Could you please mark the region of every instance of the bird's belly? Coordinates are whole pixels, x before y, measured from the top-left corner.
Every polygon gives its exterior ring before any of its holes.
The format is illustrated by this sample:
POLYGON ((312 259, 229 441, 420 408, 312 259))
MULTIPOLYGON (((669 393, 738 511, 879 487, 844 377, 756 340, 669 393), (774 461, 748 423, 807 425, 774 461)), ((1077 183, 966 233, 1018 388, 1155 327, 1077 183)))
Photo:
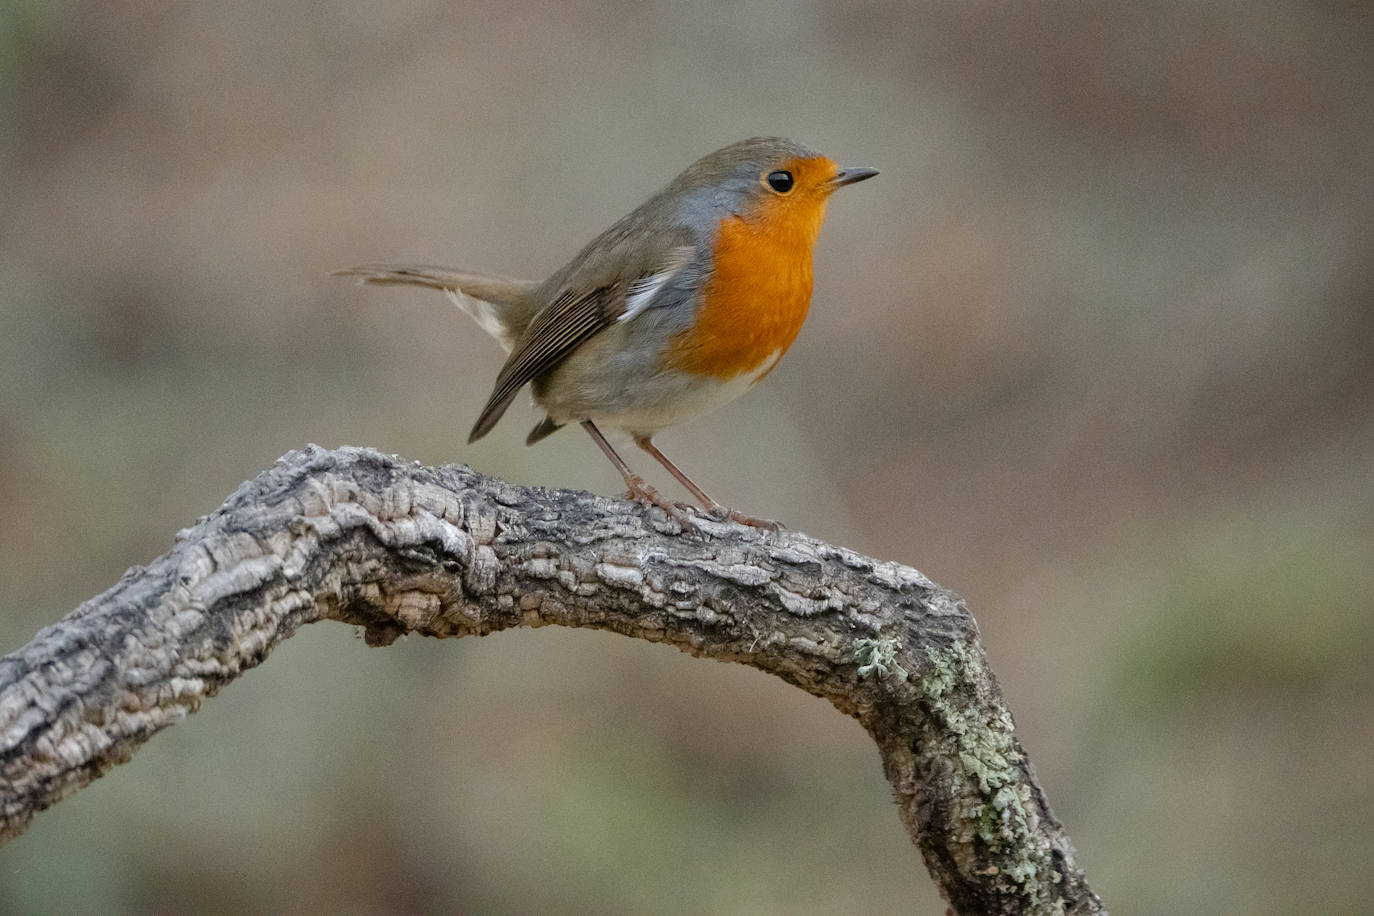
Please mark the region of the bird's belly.
POLYGON ((781 354, 777 353, 754 372, 741 374, 727 379, 698 376, 677 372, 661 377, 654 383, 644 387, 622 405, 606 405, 601 412, 589 417, 596 422, 637 434, 650 435, 660 430, 714 411, 744 394, 774 365, 781 354))
POLYGON ((535 399, 559 424, 589 419, 598 424, 645 436, 715 410, 742 395, 775 365, 782 353, 778 349, 751 371, 726 378, 712 377, 637 361, 612 365, 592 359, 594 353, 577 353, 534 389, 535 399))

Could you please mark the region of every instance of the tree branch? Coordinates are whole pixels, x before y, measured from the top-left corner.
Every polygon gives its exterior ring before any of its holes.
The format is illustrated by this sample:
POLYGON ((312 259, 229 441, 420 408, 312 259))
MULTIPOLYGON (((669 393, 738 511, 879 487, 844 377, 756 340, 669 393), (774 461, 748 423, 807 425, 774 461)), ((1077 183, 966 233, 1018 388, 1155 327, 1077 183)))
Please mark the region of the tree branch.
POLYGON ((592 627, 676 646, 692 654, 752 665, 827 700, 862 723, 877 744, 905 824, 946 899, 960 912, 1103 911, 1078 868, 1069 839, 1047 806, 964 603, 911 568, 873 560, 792 532, 768 533, 707 519, 689 533, 654 509, 579 492, 516 487, 461 467, 427 468, 366 449, 310 447, 245 483, 214 514, 178 534, 172 549, 147 567, 130 569, 111 590, 89 601, 0 662, 0 842, 18 835, 33 816, 127 759, 150 735, 195 711, 202 700, 259 662, 301 625, 329 618, 363 626, 368 644, 384 646, 406 632, 439 637, 483 635, 514 626, 592 627))

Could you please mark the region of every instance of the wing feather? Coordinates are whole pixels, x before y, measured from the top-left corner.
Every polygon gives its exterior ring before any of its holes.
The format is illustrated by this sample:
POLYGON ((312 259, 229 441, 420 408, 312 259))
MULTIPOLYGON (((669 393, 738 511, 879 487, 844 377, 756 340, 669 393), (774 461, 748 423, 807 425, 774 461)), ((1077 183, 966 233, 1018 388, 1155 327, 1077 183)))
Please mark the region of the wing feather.
MULTIPOLYGON (((653 305, 659 294, 692 261, 696 250, 679 230, 665 232, 656 246, 656 255, 643 254, 638 258, 599 259, 621 262, 620 269, 606 269, 586 260, 595 243, 549 283, 562 284, 562 291, 534 316, 514 344, 509 357, 498 376, 493 391, 470 433, 469 442, 484 436, 497 423, 519 390, 526 384, 557 367, 585 341, 620 320, 627 320, 653 305)), ((604 235, 618 238, 634 226, 632 222, 613 227, 604 235)))
POLYGON ((608 300, 624 299, 623 284, 616 287, 604 287, 579 295, 565 294, 537 314, 519 340, 497 378, 493 391, 470 433, 469 442, 482 437, 495 425, 520 389, 530 381, 559 364, 580 344, 614 322, 618 308, 607 309, 608 300))

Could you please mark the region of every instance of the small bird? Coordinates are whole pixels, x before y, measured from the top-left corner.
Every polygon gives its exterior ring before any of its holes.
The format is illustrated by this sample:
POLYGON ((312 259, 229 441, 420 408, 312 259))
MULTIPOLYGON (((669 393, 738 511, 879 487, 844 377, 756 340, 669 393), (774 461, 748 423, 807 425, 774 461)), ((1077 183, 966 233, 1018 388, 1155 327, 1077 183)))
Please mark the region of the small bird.
POLYGON ((599 430, 603 426, 621 430, 665 468, 710 512, 750 525, 774 528, 776 524, 740 514, 716 502, 661 452, 651 440, 660 430, 715 409, 744 393, 772 370, 796 337, 807 314, 812 290, 812 251, 832 192, 878 174, 873 168, 845 168, 798 143, 779 138, 755 138, 729 145, 698 160, 643 204, 610 227, 543 283, 421 265, 366 265, 334 272, 368 283, 421 285, 444 291, 510 353, 469 436, 470 443, 490 432, 522 387, 530 384, 534 401, 547 414, 528 435, 527 444, 538 442, 568 423, 579 422, 623 476, 631 498, 655 504, 684 522, 686 508, 670 501, 634 473, 599 430))

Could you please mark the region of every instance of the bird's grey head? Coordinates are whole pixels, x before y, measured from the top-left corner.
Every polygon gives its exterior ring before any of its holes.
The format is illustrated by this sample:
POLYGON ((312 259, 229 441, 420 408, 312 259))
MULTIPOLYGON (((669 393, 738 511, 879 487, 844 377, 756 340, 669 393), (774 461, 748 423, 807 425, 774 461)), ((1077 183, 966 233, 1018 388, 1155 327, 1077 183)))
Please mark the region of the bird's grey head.
MULTIPOLYGON (((745 212, 763 194, 768 194, 767 177, 770 173, 788 170, 792 164, 801 161, 823 161, 833 171, 833 164, 819 153, 801 144, 783 138, 761 137, 737 142, 702 157, 677 176, 664 190, 664 195, 676 198, 679 206, 679 217, 690 223, 713 227, 725 214, 745 212)), ((774 180, 782 187, 783 177, 774 180)))

